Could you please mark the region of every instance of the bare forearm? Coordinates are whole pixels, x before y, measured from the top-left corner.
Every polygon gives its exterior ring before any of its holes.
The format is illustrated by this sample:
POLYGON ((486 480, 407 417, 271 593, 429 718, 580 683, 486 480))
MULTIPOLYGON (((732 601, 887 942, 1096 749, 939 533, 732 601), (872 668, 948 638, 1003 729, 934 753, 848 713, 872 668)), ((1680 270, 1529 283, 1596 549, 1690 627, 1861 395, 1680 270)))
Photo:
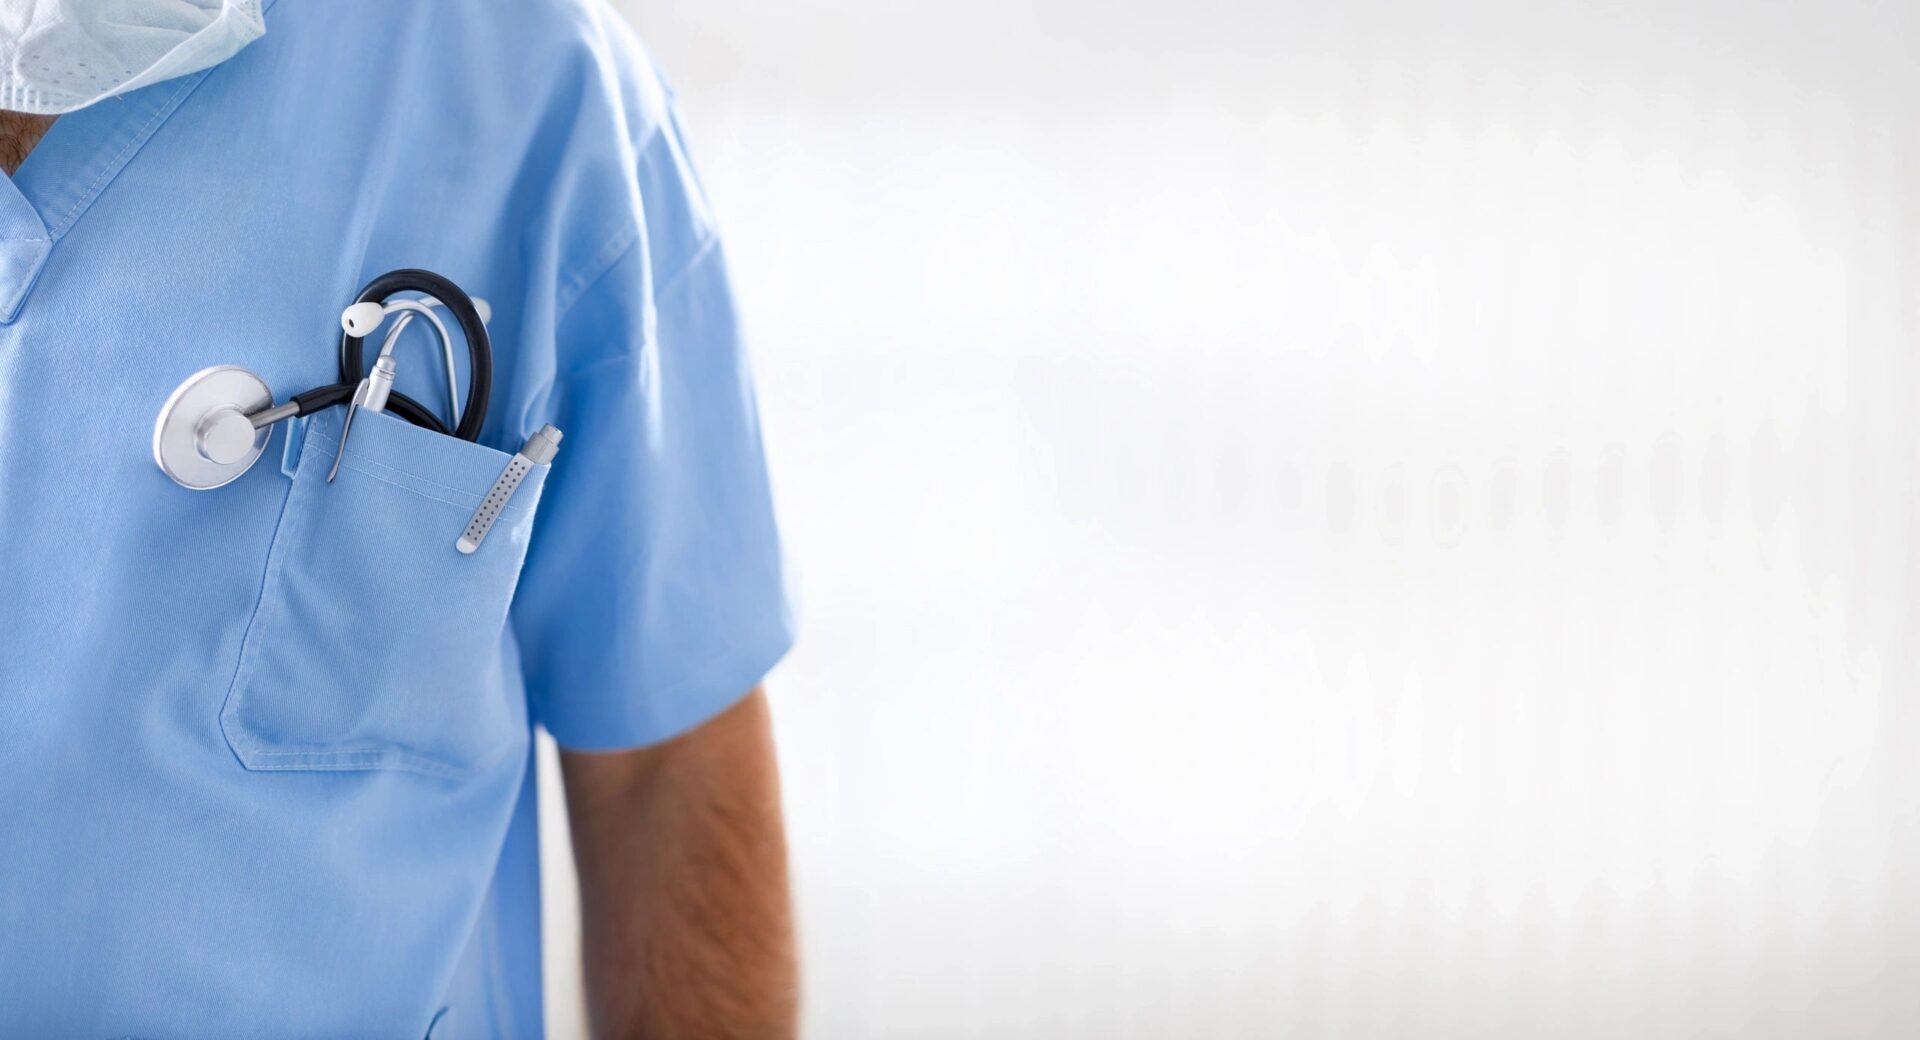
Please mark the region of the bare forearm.
POLYGON ((783 827, 766 700, 758 689, 735 707, 693 732, 660 747, 606 755, 566 753, 563 762, 581 891, 583 940, 590 1016, 596 1036, 606 1038, 787 1038, 795 1035, 795 968, 783 827))

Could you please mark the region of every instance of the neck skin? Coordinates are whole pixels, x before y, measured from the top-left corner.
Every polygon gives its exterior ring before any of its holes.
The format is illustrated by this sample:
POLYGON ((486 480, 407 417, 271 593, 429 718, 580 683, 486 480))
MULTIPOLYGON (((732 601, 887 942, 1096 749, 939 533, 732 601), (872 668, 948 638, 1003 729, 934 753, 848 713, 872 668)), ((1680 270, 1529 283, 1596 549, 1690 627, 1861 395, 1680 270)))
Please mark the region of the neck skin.
POLYGON ((14 174, 57 117, 0 111, 0 170, 9 176, 14 174))

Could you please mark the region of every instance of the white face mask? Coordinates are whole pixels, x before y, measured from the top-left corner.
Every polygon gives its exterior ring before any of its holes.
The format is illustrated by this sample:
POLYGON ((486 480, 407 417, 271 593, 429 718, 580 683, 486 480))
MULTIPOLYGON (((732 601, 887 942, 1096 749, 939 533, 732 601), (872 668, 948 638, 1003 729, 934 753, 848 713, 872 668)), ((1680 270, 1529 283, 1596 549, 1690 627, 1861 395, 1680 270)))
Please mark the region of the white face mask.
POLYGON ((265 33, 259 0, 0 0, 0 109, 49 115, 74 111, 105 98, 202 70, 225 60, 265 33))

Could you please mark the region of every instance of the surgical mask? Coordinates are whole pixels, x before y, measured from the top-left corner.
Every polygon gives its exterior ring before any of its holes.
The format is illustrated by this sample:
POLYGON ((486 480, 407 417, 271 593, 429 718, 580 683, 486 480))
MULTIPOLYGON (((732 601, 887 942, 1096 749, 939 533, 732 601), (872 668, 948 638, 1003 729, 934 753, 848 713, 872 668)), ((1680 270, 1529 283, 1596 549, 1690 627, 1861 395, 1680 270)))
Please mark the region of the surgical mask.
POLYGON ((116 95, 205 69, 226 60, 266 32, 258 0, 0 0, 0 109, 46 115, 70 112, 116 95))

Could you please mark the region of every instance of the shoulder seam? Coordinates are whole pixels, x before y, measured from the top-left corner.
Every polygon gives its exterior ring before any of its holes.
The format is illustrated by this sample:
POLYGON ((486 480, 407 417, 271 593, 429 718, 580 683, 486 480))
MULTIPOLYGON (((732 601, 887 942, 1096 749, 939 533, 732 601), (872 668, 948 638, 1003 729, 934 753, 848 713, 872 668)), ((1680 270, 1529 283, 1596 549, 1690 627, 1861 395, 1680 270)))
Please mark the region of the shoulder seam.
MULTIPOLYGON (((720 239, 717 234, 708 237, 689 259, 653 293, 655 302, 670 295, 679 285, 683 277, 699 267, 718 250, 720 239)), ((632 357, 640 352, 640 348, 630 347, 570 369, 558 375, 557 381, 571 381, 594 369, 632 357)), ((637 246, 639 238, 635 236, 627 246, 575 295, 575 303, 595 286, 637 246)), ((559 314, 555 322, 556 333, 571 314, 571 304, 568 310, 559 314)))
POLYGON ((637 247, 642 238, 642 227, 637 223, 610 239, 596 251, 594 260, 583 268, 586 273, 569 280, 556 297, 554 324, 556 328, 564 322, 576 304, 622 260, 637 247))
POLYGON ((656 299, 667 297, 677 287, 684 277, 704 262, 717 249, 721 237, 717 234, 709 234, 700 245, 679 269, 663 281, 655 292, 656 299))
MULTIPOLYGON (((584 265, 583 273, 568 281, 556 298, 556 325, 565 318, 577 301, 634 247, 644 227, 645 220, 643 212, 633 226, 624 229, 601 246, 594 254, 594 259, 584 265)), ((646 135, 631 145, 636 160, 654 146, 662 138, 665 127, 664 119, 648 128, 646 135)), ((637 180, 638 168, 637 163, 633 175, 637 180)))

